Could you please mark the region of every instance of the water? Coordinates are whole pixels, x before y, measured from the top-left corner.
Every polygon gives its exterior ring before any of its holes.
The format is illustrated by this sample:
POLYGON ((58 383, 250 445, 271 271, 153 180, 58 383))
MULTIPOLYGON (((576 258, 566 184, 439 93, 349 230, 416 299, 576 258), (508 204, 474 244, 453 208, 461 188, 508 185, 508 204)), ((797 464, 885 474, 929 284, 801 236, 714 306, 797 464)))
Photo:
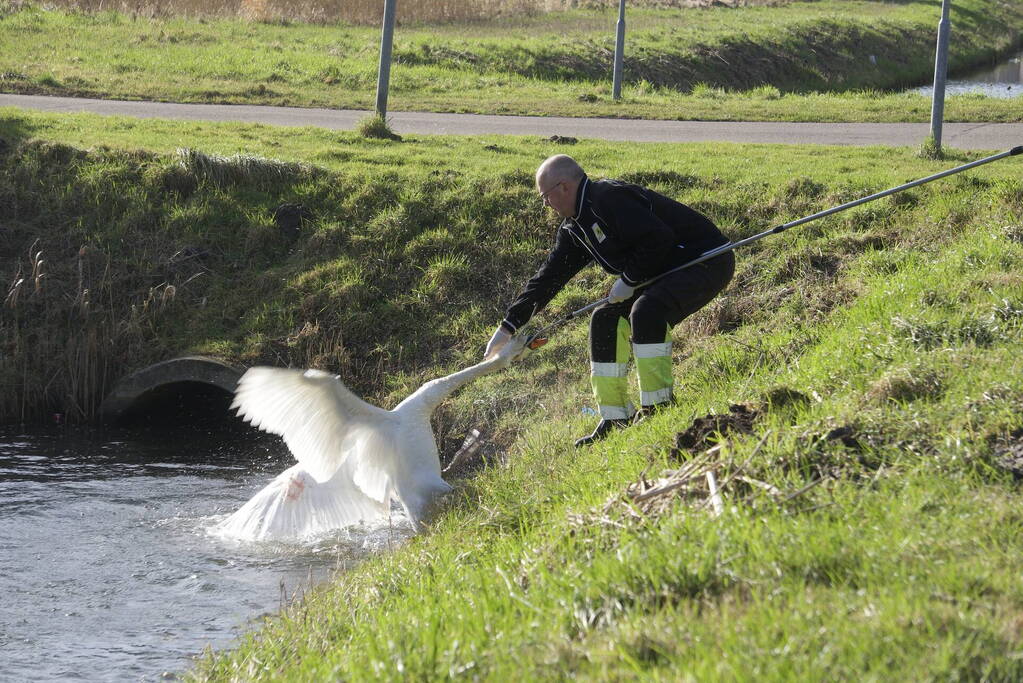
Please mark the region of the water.
MULTIPOLYGON (((964 77, 946 80, 946 96, 979 93, 990 97, 1009 98, 1023 95, 1023 51, 994 67, 989 67, 964 77)), ((932 97, 933 83, 910 91, 932 97)))
POLYGON ((217 538, 207 530, 242 504, 276 474, 292 463, 279 443, 214 434, 179 432, 172 437, 142 439, 124 434, 0 433, 0 681, 67 680, 103 681, 158 680, 186 670, 205 647, 223 648, 286 602, 373 551, 399 543, 410 534, 407 528, 383 526, 339 533, 301 545, 247 544, 217 538))

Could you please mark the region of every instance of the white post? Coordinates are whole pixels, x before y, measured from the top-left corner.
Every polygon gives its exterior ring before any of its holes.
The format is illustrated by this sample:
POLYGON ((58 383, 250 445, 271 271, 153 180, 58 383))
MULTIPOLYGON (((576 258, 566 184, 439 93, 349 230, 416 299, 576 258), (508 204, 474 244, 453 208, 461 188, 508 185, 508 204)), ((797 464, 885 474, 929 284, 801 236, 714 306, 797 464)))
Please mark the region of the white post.
POLYGON ((619 0, 619 12, 617 26, 615 49, 613 71, 613 99, 616 101, 620 99, 621 95, 623 62, 623 58, 625 35, 625 8, 626 0, 619 0))
POLYGON ((382 119, 386 117, 392 47, 393 31, 395 19, 397 0, 385 0, 379 62, 376 98, 376 112, 382 119))
POLYGON ((938 28, 932 100, 931 119, 931 136, 934 142, 936 151, 940 152, 941 148, 943 114, 947 71, 948 57, 948 48, 950 29, 949 13, 951 0, 942 0, 942 13, 938 28))

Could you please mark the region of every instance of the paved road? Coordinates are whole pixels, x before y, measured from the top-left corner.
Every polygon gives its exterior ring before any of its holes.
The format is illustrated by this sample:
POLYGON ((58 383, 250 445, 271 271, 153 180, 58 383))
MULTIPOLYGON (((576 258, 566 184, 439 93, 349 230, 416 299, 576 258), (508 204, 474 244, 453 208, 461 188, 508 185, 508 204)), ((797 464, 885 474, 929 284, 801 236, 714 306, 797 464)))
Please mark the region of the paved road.
MULTIPOLYGON (((392 128, 397 133, 475 135, 484 134, 563 136, 637 142, 697 142, 718 141, 797 144, 919 146, 929 134, 929 123, 821 123, 665 121, 424 113, 393 112, 387 115, 392 128)), ((365 111, 238 105, 183 104, 0 94, 0 106, 12 106, 54 112, 87 112, 143 118, 252 122, 284 126, 309 126, 351 131, 369 113, 365 111)), ((943 146, 964 149, 1000 150, 1023 144, 1023 123, 998 124, 986 123, 945 123, 943 127, 943 146)))

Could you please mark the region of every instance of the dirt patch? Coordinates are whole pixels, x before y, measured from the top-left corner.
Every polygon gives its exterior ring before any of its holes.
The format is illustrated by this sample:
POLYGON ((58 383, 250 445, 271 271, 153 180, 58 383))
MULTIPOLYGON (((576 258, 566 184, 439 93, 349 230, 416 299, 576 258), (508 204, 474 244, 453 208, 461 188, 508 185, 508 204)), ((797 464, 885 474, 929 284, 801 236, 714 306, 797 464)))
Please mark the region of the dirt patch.
POLYGON ((764 402, 768 409, 783 409, 804 407, 811 403, 811 397, 804 393, 786 386, 777 386, 764 393, 764 402))
POLYGON ((863 451, 863 446, 859 439, 855 428, 849 425, 846 425, 832 429, 820 438, 825 441, 830 442, 839 442, 847 448, 856 451, 863 451))
POLYGON ((754 423, 763 411, 759 408, 748 404, 732 404, 727 414, 710 414, 696 418, 688 429, 677 434, 675 438, 675 447, 671 450, 672 457, 683 457, 682 451, 695 451, 704 450, 713 446, 723 437, 733 434, 752 434, 754 423))
MULTIPOLYGON (((769 469, 781 472, 799 472, 812 477, 840 477, 849 472, 851 467, 874 471, 882 464, 872 454, 875 448, 886 442, 885 436, 861 428, 854 424, 843 424, 822 432, 805 433, 798 440, 797 447, 784 456, 774 458, 770 463, 769 469)), ((680 461, 687 461, 733 436, 752 434, 758 418, 770 409, 780 406, 799 404, 810 399, 799 392, 783 388, 770 393, 763 404, 732 404, 727 414, 711 414, 696 418, 686 430, 676 434, 674 447, 670 451, 670 456, 680 461)), ((1019 473, 1023 476, 1023 437, 1017 445, 1019 473)))
POLYGON ((824 477, 835 479, 865 477, 869 479, 883 475, 879 471, 888 471, 887 462, 878 451, 886 446, 897 445, 906 452, 920 453, 921 445, 908 442, 893 443, 883 433, 854 424, 846 424, 829 429, 825 432, 809 432, 798 437, 794 447, 770 460, 767 466, 770 471, 792 474, 797 473, 805 477, 817 478, 824 477))
POLYGON ((1016 479, 1023 479, 1023 426, 1010 433, 1009 438, 1002 447, 997 450, 995 454, 995 464, 999 467, 1011 473, 1016 479))

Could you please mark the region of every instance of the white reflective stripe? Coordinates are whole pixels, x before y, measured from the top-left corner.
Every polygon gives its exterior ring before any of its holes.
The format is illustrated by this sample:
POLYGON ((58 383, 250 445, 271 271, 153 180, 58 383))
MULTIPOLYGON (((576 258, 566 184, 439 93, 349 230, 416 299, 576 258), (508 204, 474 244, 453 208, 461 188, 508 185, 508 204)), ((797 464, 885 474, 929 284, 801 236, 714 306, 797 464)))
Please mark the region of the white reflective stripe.
POLYGON ((670 401, 672 397, 672 386, 655 391, 650 392, 640 391, 641 405, 645 406, 649 406, 670 401))
POLYGON ((617 406, 606 406, 602 405, 598 406, 598 411, 601 418, 606 419, 631 419, 636 411, 631 403, 625 407, 617 406))
POLYGON ((668 342, 647 344, 633 344, 634 352, 636 358, 654 358, 666 356, 671 356, 672 342, 668 342))
POLYGON ((591 361, 591 376, 600 377, 626 377, 628 374, 628 365, 625 363, 600 363, 591 361))

